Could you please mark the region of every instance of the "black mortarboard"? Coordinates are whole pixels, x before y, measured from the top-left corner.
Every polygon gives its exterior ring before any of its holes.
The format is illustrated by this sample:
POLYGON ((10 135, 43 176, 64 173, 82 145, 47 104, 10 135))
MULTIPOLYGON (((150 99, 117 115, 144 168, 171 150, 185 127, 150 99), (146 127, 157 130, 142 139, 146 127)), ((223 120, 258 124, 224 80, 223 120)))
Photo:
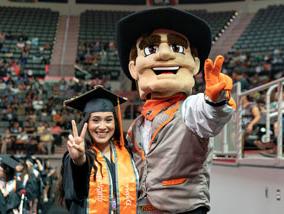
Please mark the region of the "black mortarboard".
POLYGON ((17 168, 15 167, 20 163, 11 157, 9 156, 11 155, 4 154, 2 155, 0 155, 0 164, 3 164, 13 169, 17 168))
POLYGON ((64 106, 68 106, 83 112, 85 113, 98 112, 112 112, 114 111, 114 107, 118 105, 118 101, 119 99, 119 104, 121 104, 127 101, 127 99, 123 97, 118 96, 114 94, 110 91, 101 86, 96 86, 95 88, 83 94, 73 98, 64 101, 64 106))
POLYGON ((124 72, 128 78, 132 79, 128 67, 130 50, 136 43, 137 39, 144 35, 152 32, 156 29, 162 28, 164 29, 173 30, 184 35, 188 39, 192 46, 196 48, 198 52, 198 56, 200 60, 200 68, 203 69, 204 62, 208 56, 211 48, 211 31, 208 25, 205 21, 198 17, 186 11, 181 10, 170 7, 162 7, 153 9, 145 10, 133 13, 123 18, 117 23, 116 36, 118 52, 119 57, 121 66, 124 72))

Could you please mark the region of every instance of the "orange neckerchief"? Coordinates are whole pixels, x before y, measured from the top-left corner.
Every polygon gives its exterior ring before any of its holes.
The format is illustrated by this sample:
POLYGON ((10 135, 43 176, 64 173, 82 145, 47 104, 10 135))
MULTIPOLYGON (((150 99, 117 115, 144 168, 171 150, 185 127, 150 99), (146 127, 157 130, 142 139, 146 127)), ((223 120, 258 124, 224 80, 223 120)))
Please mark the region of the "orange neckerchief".
POLYGON ((171 97, 168 97, 163 99, 159 99, 147 100, 143 106, 142 111, 142 115, 148 120, 152 121, 155 117, 158 114, 163 110, 180 101, 185 100, 186 96, 185 94, 181 93, 178 94, 171 97))

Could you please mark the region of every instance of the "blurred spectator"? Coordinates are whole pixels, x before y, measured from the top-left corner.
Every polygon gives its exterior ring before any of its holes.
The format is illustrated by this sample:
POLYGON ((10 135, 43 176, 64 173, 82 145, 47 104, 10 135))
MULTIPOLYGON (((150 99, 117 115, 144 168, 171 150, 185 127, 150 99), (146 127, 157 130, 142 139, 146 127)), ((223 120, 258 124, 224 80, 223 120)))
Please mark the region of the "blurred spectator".
POLYGON ((50 131, 51 131, 52 134, 54 139, 53 142, 55 145, 60 146, 62 145, 62 131, 63 131, 61 127, 61 125, 58 121, 54 126, 52 126, 50 131))
POLYGON ((22 49, 21 54, 19 59, 20 63, 23 67, 27 64, 29 55, 29 50, 26 46, 22 49))
MULTIPOLYGON (((268 145, 266 144, 268 143, 273 145, 269 147, 265 147, 265 149, 269 149, 268 150, 260 152, 261 155, 268 157, 276 157, 277 153, 277 144, 278 136, 282 131, 282 141, 284 146, 284 115, 282 112, 282 130, 279 129, 279 125, 278 121, 275 121, 273 124, 273 129, 274 135, 271 139, 270 142, 260 142, 260 145, 264 146, 268 145)), ((278 104, 278 99, 276 99, 274 105, 274 109, 272 107, 272 111, 274 110, 274 112, 278 112, 279 107, 278 104)), ((284 112, 284 94, 283 92, 282 102, 280 107, 284 112)), ((278 94, 277 92, 275 97, 279 98, 278 97, 278 94)))
POLYGON ((41 122, 39 126, 38 127, 37 132, 39 135, 39 141, 38 148, 40 153, 45 154, 52 154, 53 141, 54 139, 52 134, 51 131, 49 124, 46 122, 41 122))
POLYGON ((24 128, 27 134, 31 135, 35 133, 36 129, 36 125, 34 119, 30 117, 26 117, 26 118, 23 125, 24 125, 24 128))
POLYGON ((248 81, 245 73, 237 69, 235 69, 232 74, 232 78, 234 83, 240 82, 241 86, 241 91, 245 91, 249 89, 250 87, 250 85, 248 81))
POLYGON ((0 32, 0 52, 3 46, 3 44, 5 40, 5 33, 4 32, 0 32))
POLYGON ((40 96, 36 95, 35 96, 32 102, 33 108, 33 109, 37 111, 41 111, 43 108, 44 103, 40 96))
POLYGON ((1 154, 7 154, 7 151, 11 149, 12 145, 12 138, 9 128, 6 128, 4 132, 1 136, 1 154))
POLYGON ((241 111, 242 119, 243 139, 243 148, 245 149, 255 146, 255 140, 252 141, 252 143, 249 139, 249 136, 256 130, 256 126, 260 120, 261 116, 260 111, 257 104, 254 102, 250 96, 246 95, 241 98, 241 103, 242 107, 241 111))
POLYGON ((3 115, 2 119, 5 121, 12 121, 17 119, 17 117, 15 109, 12 105, 8 104, 6 108, 6 109, 3 110, 3 115))
POLYGON ((0 91, 4 90, 8 87, 7 86, 5 82, 4 79, 0 78, 0 91))
POLYGON ((35 47, 37 47, 39 44, 39 38, 37 37, 33 37, 31 40, 31 45, 35 47))

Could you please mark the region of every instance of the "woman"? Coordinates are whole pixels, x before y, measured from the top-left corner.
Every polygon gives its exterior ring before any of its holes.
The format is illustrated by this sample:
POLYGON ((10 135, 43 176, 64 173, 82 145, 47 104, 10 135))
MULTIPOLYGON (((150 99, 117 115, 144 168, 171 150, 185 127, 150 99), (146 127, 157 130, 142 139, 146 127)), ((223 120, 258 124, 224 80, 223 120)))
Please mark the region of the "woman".
POLYGON ((68 136, 67 146, 68 152, 64 155, 63 160, 62 175, 63 193, 66 205, 70 213, 136 213, 136 206, 138 178, 135 167, 130 155, 124 145, 123 133, 121 123, 121 116, 119 103, 125 102, 126 100, 113 94, 109 91, 100 86, 78 97, 65 101, 64 105, 74 108, 83 112, 84 116, 77 129, 76 121, 72 120, 72 135, 68 136), (118 104, 118 119, 116 116, 114 107, 118 104))

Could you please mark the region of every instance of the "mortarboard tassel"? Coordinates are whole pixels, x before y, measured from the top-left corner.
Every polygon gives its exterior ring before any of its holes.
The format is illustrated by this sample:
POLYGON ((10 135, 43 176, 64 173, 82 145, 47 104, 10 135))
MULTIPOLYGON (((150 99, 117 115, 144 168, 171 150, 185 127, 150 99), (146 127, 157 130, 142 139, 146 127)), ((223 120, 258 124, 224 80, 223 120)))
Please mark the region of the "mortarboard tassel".
POLYGON ((120 137, 120 145, 123 146, 124 146, 125 142, 124 141, 123 129, 122 122, 122 118, 120 104, 119 98, 117 98, 117 104, 118 102, 117 108, 118 112, 117 110, 117 116, 119 125, 120 137))

